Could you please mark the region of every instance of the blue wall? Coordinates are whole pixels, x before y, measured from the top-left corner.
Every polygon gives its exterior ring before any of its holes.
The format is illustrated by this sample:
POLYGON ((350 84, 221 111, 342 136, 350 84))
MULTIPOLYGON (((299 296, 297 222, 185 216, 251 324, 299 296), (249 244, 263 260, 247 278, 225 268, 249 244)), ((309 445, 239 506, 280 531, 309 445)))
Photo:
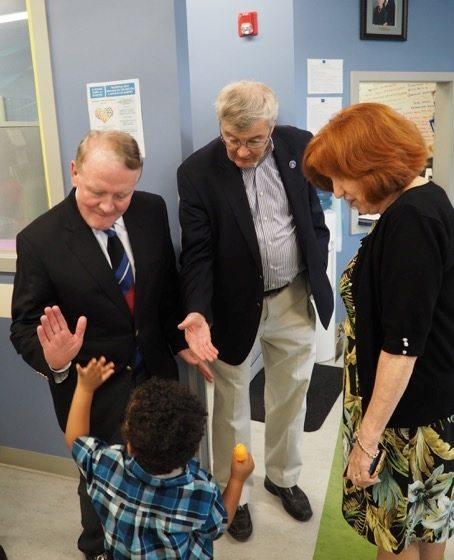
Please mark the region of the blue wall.
POLYGON ((75 2, 62 2, 58 0, 47 0, 46 4, 59 131, 66 192, 71 188, 68 170, 79 140, 90 129, 86 98, 86 83, 138 78, 140 83, 146 157, 139 188, 161 194, 166 200, 170 211, 171 229, 175 240, 179 239, 177 218, 175 210, 177 204, 175 166, 181 159, 178 80, 174 4, 168 0, 134 0, 133 4, 120 0, 79 0, 75 2))
MULTIPOLYGON (((295 72, 297 109, 296 110, 296 123, 303 128, 306 126, 307 58, 338 58, 344 60, 344 87, 343 106, 349 106, 350 71, 454 71, 454 2, 443 0, 411 0, 409 4, 407 41, 403 42, 393 41, 359 40, 359 2, 323 0, 295 0, 295 72)), ((351 257, 356 253, 361 235, 349 235, 349 209, 342 201, 343 213, 343 243, 342 252, 337 254, 337 277, 341 274, 351 257)), ((345 315, 339 296, 336 305, 337 320, 345 315)))
POLYGON ((182 159, 186 159, 193 151, 193 132, 192 127, 191 104, 188 43, 187 21, 186 0, 174 0, 175 6, 175 19, 178 71, 178 81, 180 105, 180 116, 182 159))
MULTIPOLYGON (((349 74, 351 70, 402 71, 454 71, 454 3, 450 0, 413 0, 409 3, 408 42, 359 41, 359 2, 324 0, 255 0, 253 5, 237 0, 152 0, 134 0, 133 4, 118 0, 79 0, 75 2, 46 0, 60 139, 67 192, 70 188, 67 169, 78 142, 89 126, 85 89, 86 82, 140 78, 147 158, 140 188, 160 193, 166 198, 174 240, 179 240, 175 172, 181 158, 218 134, 213 105, 217 91, 228 82, 239 79, 255 79, 263 81, 275 89, 281 101, 280 122, 306 126, 306 58, 344 58, 344 106, 349 102, 349 74), (236 29, 237 13, 246 9, 258 10, 259 36, 252 39, 239 39, 236 29)), ((0 346, 3 362, 0 374, 1 445, 67 456, 54 416, 46 382, 30 370, 14 352, 8 340, 9 320, 0 319, 0 346)), ((359 237, 346 234, 342 253, 338 257, 338 271, 357 249, 359 237)), ((348 232, 348 212, 344 207, 344 232, 348 232)), ((10 281, 10 277, 4 275, 0 281, 10 281)))
MULTIPOLYGON (((174 241, 178 243, 179 231, 177 212, 176 169, 181 160, 180 114, 174 3, 168 0, 134 0, 133 4, 120 0, 79 0, 75 2, 47 0, 46 4, 59 133, 66 193, 72 188, 67 170, 79 141, 89 128, 89 122, 86 98, 86 83, 136 78, 140 80, 142 108, 146 151, 147 155, 139 188, 161 194, 166 198, 174 241)), ((17 356, 8 339, 9 319, 0 319, 0 348, 2 356, 0 403, 2 414, 0 425, 0 445, 65 456, 69 456, 56 422, 47 382, 37 375, 17 356)))
POLYGON ((189 54, 189 66, 194 148, 199 148, 219 134, 213 105, 218 91, 229 82, 244 79, 263 81, 277 92, 280 102, 280 122, 291 123, 295 121, 295 90, 293 16, 293 0, 256 0, 250 5, 241 0, 189 0, 187 4, 187 18, 189 54), (259 36, 254 37, 240 38, 237 33, 237 14, 248 9, 258 11, 259 36))

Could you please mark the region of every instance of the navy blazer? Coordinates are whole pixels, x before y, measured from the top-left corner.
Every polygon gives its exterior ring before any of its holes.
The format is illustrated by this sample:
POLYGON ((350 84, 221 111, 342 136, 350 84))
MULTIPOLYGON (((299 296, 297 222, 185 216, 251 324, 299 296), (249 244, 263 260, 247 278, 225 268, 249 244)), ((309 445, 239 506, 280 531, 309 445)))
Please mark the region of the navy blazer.
MULTIPOLYGON (((225 147, 219 137, 190 156, 178 169, 178 185, 180 200, 180 221, 182 232, 181 270, 183 301, 186 312, 201 312, 212 325, 213 344, 220 350, 219 358, 231 364, 243 363, 250 351, 257 333, 264 297, 263 271, 255 228, 240 169, 228 159, 225 147)), ((302 176, 301 165, 304 150, 311 137, 311 133, 288 126, 276 126, 273 132, 274 155, 293 215, 304 264, 307 270, 312 292, 322 324, 327 327, 333 311, 333 294, 326 272, 329 235, 316 191, 302 176)))

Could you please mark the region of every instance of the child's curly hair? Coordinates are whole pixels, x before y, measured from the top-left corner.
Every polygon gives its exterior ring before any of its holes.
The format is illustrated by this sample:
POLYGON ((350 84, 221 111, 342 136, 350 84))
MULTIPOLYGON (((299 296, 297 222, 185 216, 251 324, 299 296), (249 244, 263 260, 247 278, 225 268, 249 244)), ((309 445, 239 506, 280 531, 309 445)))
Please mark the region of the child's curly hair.
POLYGON ((134 390, 128 404, 122 429, 124 440, 130 444, 135 459, 149 474, 166 474, 177 468, 182 467, 194 456, 205 429, 206 411, 198 398, 190 392, 188 388, 174 381, 167 381, 157 378, 151 378, 134 390))

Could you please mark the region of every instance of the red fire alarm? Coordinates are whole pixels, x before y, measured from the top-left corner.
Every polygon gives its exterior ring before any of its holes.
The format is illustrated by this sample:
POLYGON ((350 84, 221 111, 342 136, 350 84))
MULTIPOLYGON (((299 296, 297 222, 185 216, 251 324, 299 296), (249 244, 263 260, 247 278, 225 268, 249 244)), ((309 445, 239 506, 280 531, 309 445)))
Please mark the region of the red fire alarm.
POLYGON ((254 36, 258 34, 258 28, 257 11, 251 12, 242 12, 238 14, 238 33, 240 37, 249 36, 254 36))

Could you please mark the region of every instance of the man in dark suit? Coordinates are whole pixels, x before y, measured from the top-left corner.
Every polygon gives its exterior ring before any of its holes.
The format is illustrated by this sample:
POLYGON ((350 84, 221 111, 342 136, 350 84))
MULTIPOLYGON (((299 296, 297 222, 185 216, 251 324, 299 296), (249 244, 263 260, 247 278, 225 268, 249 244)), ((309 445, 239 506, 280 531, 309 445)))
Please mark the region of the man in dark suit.
MULTIPOLYGON (((143 380, 153 375, 171 379, 178 376, 176 363, 172 354, 178 354, 190 363, 194 361, 181 333, 177 329, 179 300, 177 275, 165 204, 160 196, 134 190, 142 169, 142 161, 136 141, 128 134, 116 131, 104 132, 91 131, 80 143, 75 161, 71 162, 72 191, 63 201, 30 224, 17 237, 17 267, 13 295, 11 340, 26 362, 48 380, 60 428, 64 431, 77 377, 75 363, 85 364, 93 357, 104 356, 115 363, 115 373, 96 394, 92 409, 90 434, 111 442, 119 442, 119 429, 130 390, 143 380)), ((102 527, 85 489, 85 480, 81 478, 79 489, 83 530, 77 546, 89 558, 106 558, 102 527)))
MULTIPOLYGON (((213 423, 214 474, 222 487, 227 482, 230 450, 238 441, 250 446, 250 419, 249 392, 251 353, 255 341, 260 342, 265 366, 265 394, 266 424, 265 441, 266 489, 280 497, 286 510, 296 519, 304 521, 312 515, 308 498, 297 485, 302 463, 300 446, 305 414, 305 397, 315 358, 315 313, 309 297, 313 295, 322 324, 327 327, 333 310, 333 294, 326 273, 329 234, 316 192, 303 178, 300 167, 304 149, 311 137, 310 133, 288 126, 276 126, 278 104, 274 93, 264 85, 256 82, 238 82, 226 86, 218 95, 216 109, 220 127, 220 136, 188 158, 178 169, 182 237, 181 272, 186 319, 180 324, 190 348, 203 360, 213 361, 214 376, 206 376, 209 381, 215 379, 213 423)), ((249 489, 246 485, 230 533, 238 540, 246 540, 253 531, 248 505, 249 489)))
POLYGON ((373 12, 372 21, 373 25, 388 26, 395 26, 395 4, 394 0, 377 0, 376 5, 373 12))

